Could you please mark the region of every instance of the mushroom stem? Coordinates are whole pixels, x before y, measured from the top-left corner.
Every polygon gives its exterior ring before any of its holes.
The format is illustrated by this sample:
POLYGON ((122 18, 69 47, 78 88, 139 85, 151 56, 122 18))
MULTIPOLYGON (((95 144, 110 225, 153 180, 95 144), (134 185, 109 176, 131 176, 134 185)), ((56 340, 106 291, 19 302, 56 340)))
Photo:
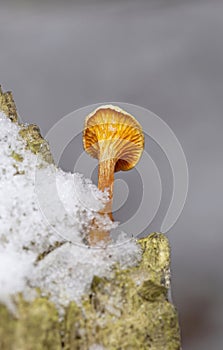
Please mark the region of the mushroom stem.
POLYGON ((108 242, 110 238, 110 234, 109 229, 105 227, 106 220, 103 219, 107 214, 113 221, 112 212, 113 189, 114 183, 114 172, 122 170, 124 171, 132 169, 137 163, 143 151, 144 141, 144 136, 140 125, 133 116, 116 106, 107 105, 100 107, 86 117, 85 126, 83 133, 83 144, 87 153, 93 157, 98 159, 99 163, 98 174, 98 187, 103 193, 107 188, 108 192, 108 200, 104 208, 99 212, 100 216, 93 220, 92 226, 88 235, 88 241, 91 246, 102 240, 108 242))
POLYGON ((109 199, 104 208, 101 212, 102 213, 108 214, 111 220, 113 220, 112 211, 113 192, 114 182, 114 173, 116 160, 113 158, 110 159, 107 159, 102 161, 101 162, 99 158, 98 177, 98 186, 99 190, 103 191, 108 190, 108 197, 109 199))
MULTIPOLYGON (((111 158, 102 156, 99 158, 98 173, 98 186, 99 190, 103 191, 108 190, 108 200, 104 208, 99 212, 102 216, 107 214, 113 221, 112 210, 113 191, 114 179, 114 174, 116 161, 115 158, 111 158)), ((110 231, 102 229, 97 227, 97 223, 96 225, 94 221, 93 227, 90 231, 88 238, 89 243, 91 246, 96 244, 101 241, 107 242, 109 241, 110 231)))

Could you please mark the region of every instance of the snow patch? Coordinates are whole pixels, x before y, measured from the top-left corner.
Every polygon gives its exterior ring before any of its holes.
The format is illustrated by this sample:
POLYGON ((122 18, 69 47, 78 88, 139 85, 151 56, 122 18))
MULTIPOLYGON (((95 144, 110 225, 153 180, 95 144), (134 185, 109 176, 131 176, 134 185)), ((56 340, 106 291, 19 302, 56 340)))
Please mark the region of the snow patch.
MULTIPOLYGON (((10 296, 22 291, 27 298, 31 292, 31 288, 40 287, 43 295, 48 295, 58 307, 65 306, 72 300, 80 302, 82 296, 89 288, 94 275, 107 277, 114 264, 119 263, 122 268, 134 265, 138 262, 141 256, 141 250, 134 240, 128 240, 126 234, 120 234, 115 245, 102 248, 89 248, 83 244, 83 238, 93 219, 99 210, 103 208, 107 198, 90 180, 77 173, 73 174, 65 172, 51 164, 44 163, 43 159, 26 149, 26 143, 19 134, 21 127, 0 112, 0 301, 10 305, 10 296), (19 160, 14 156, 19 154, 19 160), (121 244, 124 240, 126 244, 121 244)), ((103 224, 109 229, 116 227, 117 223, 112 223, 108 217, 103 224)))

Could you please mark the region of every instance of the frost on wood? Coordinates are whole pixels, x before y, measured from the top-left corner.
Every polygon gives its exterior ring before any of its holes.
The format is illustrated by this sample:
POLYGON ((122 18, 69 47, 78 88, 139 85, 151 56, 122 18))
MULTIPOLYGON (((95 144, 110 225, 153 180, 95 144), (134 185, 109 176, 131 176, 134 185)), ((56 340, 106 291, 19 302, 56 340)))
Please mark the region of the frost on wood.
MULTIPOLYGON (((153 234, 143 241, 127 240, 125 244, 89 249, 84 244, 87 231, 96 213, 106 204, 106 198, 91 182, 79 174, 66 173, 55 167, 47 142, 41 137, 38 127, 34 125, 22 125, 18 123, 15 106, 10 93, 3 94, 0 90, 0 282, 0 348, 4 350, 13 349, 81 349, 85 350, 100 349, 179 349, 179 332, 176 311, 168 301, 169 279, 169 247, 167 239, 162 234, 153 234), (55 192, 59 200, 55 201, 55 192), (73 240, 76 244, 68 243, 73 240)), ((103 224, 110 229, 115 225, 107 218, 103 224)), ((119 238, 120 243, 127 237, 123 234, 119 238)))

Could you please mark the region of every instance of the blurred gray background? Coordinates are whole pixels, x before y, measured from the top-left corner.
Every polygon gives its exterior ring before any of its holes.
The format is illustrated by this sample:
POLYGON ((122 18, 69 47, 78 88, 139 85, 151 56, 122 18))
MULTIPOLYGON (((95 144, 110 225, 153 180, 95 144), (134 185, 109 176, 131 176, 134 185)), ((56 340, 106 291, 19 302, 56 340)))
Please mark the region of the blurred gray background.
MULTIPOLYGON (((12 90, 23 121, 39 124, 43 135, 63 116, 76 109, 94 103, 108 101, 121 101, 139 105, 151 110, 167 122, 179 139, 185 152, 189 164, 190 184, 187 202, 181 217, 168 234, 172 248, 172 290, 174 302, 179 311, 184 350, 223 350, 223 293, 222 258, 223 242, 222 222, 223 194, 222 186, 223 172, 222 155, 223 141, 223 2, 219 0, 203 1, 194 0, 118 1, 33 1, 0 1, 0 82, 5 90, 12 90)), ((64 169, 72 169, 73 164, 72 153, 68 152, 64 157, 62 164, 64 169)))

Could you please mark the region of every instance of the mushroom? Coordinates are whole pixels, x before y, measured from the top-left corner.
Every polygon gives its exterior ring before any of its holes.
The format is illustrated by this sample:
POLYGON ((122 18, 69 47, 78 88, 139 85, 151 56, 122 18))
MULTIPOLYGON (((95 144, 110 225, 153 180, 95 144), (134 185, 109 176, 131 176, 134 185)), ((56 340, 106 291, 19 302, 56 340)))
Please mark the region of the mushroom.
MULTIPOLYGON (((108 190, 108 201, 103 210, 99 213, 102 215, 108 215, 112 221, 113 220, 112 211, 113 189, 114 181, 114 173, 121 170, 126 171, 131 169, 136 165, 140 158, 144 147, 144 137, 141 126, 134 117, 117 106, 110 105, 106 105, 98 108, 86 117, 83 135, 83 143, 85 151, 91 156, 98 159, 99 163, 98 170, 98 188, 102 191, 108 190)), ((102 240, 107 240, 109 236, 109 232, 96 227, 89 234, 90 243, 102 240)))

